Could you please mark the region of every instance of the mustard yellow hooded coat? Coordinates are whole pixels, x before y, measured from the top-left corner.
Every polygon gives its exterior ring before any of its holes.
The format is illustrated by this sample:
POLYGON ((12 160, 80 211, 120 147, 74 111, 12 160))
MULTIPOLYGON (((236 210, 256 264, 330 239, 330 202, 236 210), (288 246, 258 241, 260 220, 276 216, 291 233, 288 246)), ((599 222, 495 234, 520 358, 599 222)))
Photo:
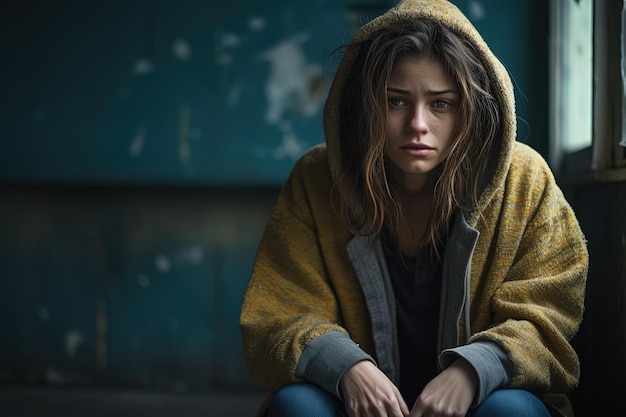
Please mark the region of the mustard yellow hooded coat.
MULTIPOLYGON (((485 369, 479 370, 480 387, 476 405, 498 387, 526 388, 571 416, 572 410, 565 394, 578 384, 580 368, 577 355, 570 343, 582 319, 588 263, 587 245, 575 216, 542 156, 516 139, 515 108, 512 83, 505 69, 466 17, 452 4, 443 0, 405 0, 365 26, 354 36, 353 43, 365 38, 377 29, 399 20, 428 19, 439 21, 475 44, 492 79, 501 110, 504 135, 491 157, 490 172, 476 208, 459 214, 444 255, 439 343, 441 369, 450 362, 442 357, 449 352, 481 358, 485 369)), ((253 380, 271 394, 285 385, 307 379, 338 395, 338 379, 356 360, 371 359, 394 381, 399 381, 394 299, 380 243, 371 248, 366 238, 352 235, 330 206, 330 191, 339 162, 339 95, 344 78, 356 55, 349 48, 337 71, 325 107, 326 143, 313 148, 300 158, 284 186, 259 245, 255 264, 241 308, 240 325, 246 362, 253 380)))

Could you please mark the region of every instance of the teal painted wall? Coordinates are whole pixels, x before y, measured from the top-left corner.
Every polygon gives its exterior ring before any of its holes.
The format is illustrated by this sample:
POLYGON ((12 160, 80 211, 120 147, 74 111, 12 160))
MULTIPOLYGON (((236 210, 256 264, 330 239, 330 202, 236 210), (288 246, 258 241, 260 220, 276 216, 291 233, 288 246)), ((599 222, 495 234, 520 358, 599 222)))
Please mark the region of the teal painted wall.
MULTIPOLYGON (((299 2, 276 0, 268 3, 245 0, 218 3, 195 0, 92 2, 61 0, 11 8, 0 20, 5 40, 0 66, 0 132, 0 179, 15 182, 101 184, 153 184, 223 186, 279 186, 297 157, 309 147, 323 141, 320 110, 337 61, 332 49, 347 41, 359 23, 391 4, 391 0, 342 2, 326 0, 299 2)), ((529 69, 544 62, 533 60, 542 55, 529 42, 541 19, 531 18, 532 2, 487 0, 483 1, 456 1, 510 70, 519 89, 518 98, 520 117, 529 120, 528 100, 535 82, 529 69)), ((544 137, 530 138, 528 127, 520 123, 520 140, 533 141, 541 147, 544 137)), ((531 104, 545 111, 545 101, 537 100, 531 104)))
POLYGON ((243 362, 237 322, 239 305, 251 268, 257 242, 275 201, 276 193, 272 190, 221 190, 160 188, 156 189, 4 187, 1 191, 3 204, 0 210, 0 334, 0 383, 150 387, 186 392, 198 392, 217 387, 251 387, 243 362))
MULTIPOLYGON (((18 181, 81 183, 199 184, 214 186, 279 185, 295 160, 305 149, 324 140, 319 122, 327 84, 334 70, 330 52, 345 39, 351 19, 362 18, 358 2, 353 6, 340 1, 321 0, 302 2, 275 0, 269 3, 250 0, 222 2, 194 0, 87 2, 65 0, 24 6, 1 19, 8 41, 0 67, 2 146, 0 155, 0 178, 18 181)), ((383 9, 386 1, 379 1, 376 8, 383 9)))

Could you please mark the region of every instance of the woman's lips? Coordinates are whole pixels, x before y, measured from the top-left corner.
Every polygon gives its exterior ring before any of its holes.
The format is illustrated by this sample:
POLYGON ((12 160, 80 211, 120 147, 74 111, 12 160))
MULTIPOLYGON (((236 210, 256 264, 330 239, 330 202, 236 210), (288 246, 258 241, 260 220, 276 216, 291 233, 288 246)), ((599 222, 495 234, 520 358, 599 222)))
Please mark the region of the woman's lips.
POLYGON ((412 156, 422 157, 427 156, 433 153, 435 149, 423 144, 411 144, 401 147, 402 151, 403 150, 407 153, 412 156))

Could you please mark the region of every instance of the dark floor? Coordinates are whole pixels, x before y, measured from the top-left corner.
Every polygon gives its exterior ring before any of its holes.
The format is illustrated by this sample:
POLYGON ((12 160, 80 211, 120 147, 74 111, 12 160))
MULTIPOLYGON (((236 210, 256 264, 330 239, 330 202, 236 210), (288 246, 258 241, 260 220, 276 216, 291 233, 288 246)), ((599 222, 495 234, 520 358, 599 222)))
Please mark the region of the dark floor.
POLYGON ((264 397, 262 393, 245 391, 241 392, 216 392, 204 395, 179 394, 118 390, 107 390, 27 388, 0 388, 0 417, 102 417, 106 416, 125 417, 227 417, 254 417, 257 409, 264 397))

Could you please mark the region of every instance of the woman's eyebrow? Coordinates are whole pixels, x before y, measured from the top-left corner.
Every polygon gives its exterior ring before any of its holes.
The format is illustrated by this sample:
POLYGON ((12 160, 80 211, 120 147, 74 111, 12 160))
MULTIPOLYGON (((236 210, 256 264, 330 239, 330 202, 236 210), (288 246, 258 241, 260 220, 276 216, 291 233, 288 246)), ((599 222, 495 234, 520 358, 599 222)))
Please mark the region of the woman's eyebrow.
MULTIPOLYGON (((445 89, 447 90, 435 91, 428 91, 426 95, 433 96, 447 94, 451 93, 453 94, 457 94, 457 91, 453 89, 445 89)), ((411 94, 410 90, 406 90, 398 88, 392 87, 388 87, 387 90, 389 92, 393 92, 401 94, 411 94)))
POLYGON ((427 95, 431 96, 447 94, 457 94, 457 91, 453 89, 446 89, 448 90, 434 91, 429 91, 428 90, 427 95))
POLYGON ((412 93, 408 90, 400 89, 401 88, 388 87, 387 90, 389 92, 393 92, 401 94, 409 94, 412 93))

